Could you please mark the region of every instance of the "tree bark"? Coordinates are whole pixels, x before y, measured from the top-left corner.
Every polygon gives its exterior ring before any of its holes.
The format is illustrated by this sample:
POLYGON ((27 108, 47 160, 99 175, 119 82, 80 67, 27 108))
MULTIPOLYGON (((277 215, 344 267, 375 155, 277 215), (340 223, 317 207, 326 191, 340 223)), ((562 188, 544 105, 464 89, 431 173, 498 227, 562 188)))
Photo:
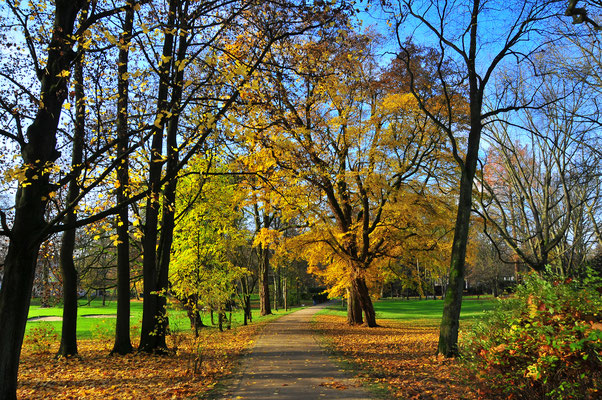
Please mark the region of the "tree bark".
MULTIPOLYGON (((160 281, 162 275, 158 269, 157 248, 159 212, 160 184, 161 179, 163 142, 163 129, 166 117, 163 111, 168 110, 169 75, 171 62, 165 62, 160 65, 159 72, 160 79, 158 93, 156 122, 153 129, 148 183, 150 192, 147 202, 143 246, 143 289, 144 297, 140 344, 138 350, 145 352, 166 352, 166 346, 164 332, 164 311, 165 300, 160 281)), ((174 46, 175 19, 178 1, 170 0, 167 27, 163 45, 162 55, 164 59, 171 60, 174 46)))
POLYGON ((364 314, 366 324, 370 327, 377 327, 374 308, 369 293, 369 291, 364 278, 360 276, 358 276, 353 279, 352 284, 357 295, 360 307, 364 314))
MULTIPOLYGON (((118 89, 118 96, 116 128, 119 141, 117 149, 117 157, 122 159, 117 169, 118 186, 116 192, 116 200, 118 205, 126 202, 128 198, 129 174, 129 160, 126 154, 129 146, 128 139, 129 130, 128 125, 128 74, 129 48, 133 28, 134 10, 134 0, 128 0, 122 34, 120 38, 122 45, 119 50, 118 63, 118 75, 117 79, 118 89)), ((118 237, 117 252, 117 310, 115 336, 115 341, 111 354, 124 355, 133 352, 130 335, 130 278, 129 225, 128 207, 124 207, 119 211, 116 228, 118 237)))
POLYGON ((259 249, 259 254, 260 258, 259 263, 259 285, 260 315, 263 316, 268 315, 272 313, 270 302, 269 281, 269 248, 263 248, 260 244, 259 249))
POLYGON ((250 322, 252 322, 250 295, 245 295, 244 298, 244 321, 243 325, 247 325, 250 322))
POLYGON ((0 296, 0 377, 0 400, 16 400, 17 377, 20 353, 26 324, 39 248, 44 238, 40 236, 46 227, 44 215, 49 194, 51 190, 47 168, 47 163, 53 163, 59 156, 56 146, 56 133, 62 105, 67 95, 67 79, 60 76, 62 71, 69 69, 73 56, 71 35, 77 15, 84 1, 61 1, 55 2, 55 17, 52 36, 48 51, 46 68, 40 71, 41 90, 40 98, 44 100, 40 105, 34 120, 27 130, 27 142, 22 143, 21 152, 24 164, 30 166, 26 172, 26 181, 21 182, 16 194, 14 223, 10 233, 9 247, 4 263, 4 276, 0 296))
POLYGON ((362 310, 359 298, 359 294, 357 292, 357 287, 352 283, 348 289, 347 321, 349 325, 359 325, 363 324, 362 310))
POLYGON ((288 279, 286 276, 283 282, 283 295, 284 307, 285 311, 288 311, 289 307, 288 302, 288 279))
MULTIPOLYGON (((270 302, 269 281, 269 246, 263 247, 265 245, 261 244, 257 248, 258 256, 259 293, 260 313, 261 316, 272 314, 270 302)), ((254 212, 256 231, 259 232, 261 228, 268 228, 271 224, 271 218, 264 212, 262 217, 261 217, 258 205, 254 203, 254 212)))
MULTIPOLYGON (((63 279, 63 315, 60 347, 56 356, 68 357, 78 355, 76 330, 77 326, 77 271, 73 260, 76 235, 76 229, 72 228, 63 233, 60 252, 60 266, 63 279)), ((74 85, 76 108, 76 116, 72 152, 72 168, 76 168, 81 164, 83 156, 83 146, 85 131, 85 119, 86 107, 83 83, 83 68, 84 58, 83 53, 74 65, 74 85)), ((79 187, 75 175, 68 185, 67 202, 68 207, 75 203, 79 194, 79 187)), ((77 218, 76 209, 66 215, 65 220, 66 225, 74 224, 77 218)))
POLYGON ((247 277, 243 277, 240 281, 241 295, 241 299, 243 310, 243 325, 248 325, 249 322, 251 322, 252 318, 250 306, 250 300, 249 287, 247 277))
POLYGON ((279 276, 279 267, 275 265, 273 274, 274 282, 274 300, 273 305, 274 303, 273 309, 276 311, 280 310, 279 309, 280 292, 279 290, 280 286, 279 281, 280 277, 279 276))
POLYGON ((457 344, 462 298, 464 286, 466 251, 469 237, 470 219, 472 207, 472 192, 478 157, 478 153, 482 128, 481 121, 482 92, 478 88, 476 80, 476 72, 471 77, 471 90, 470 109, 471 117, 467 151, 462 171, 459 192, 458 208, 451 257, 449 283, 444 301, 444 307, 440 330, 440 334, 438 346, 438 353, 450 358, 459 354, 457 344))
MULTIPOLYGON (((451 257, 449 283, 445 297, 443 315, 440 327, 440 334, 438 346, 438 353, 442 354, 447 357, 451 357, 458 354, 457 342, 458 338, 459 321, 464 284, 466 247, 467 247, 470 216, 471 210, 472 187, 473 179, 463 171, 460 188, 460 194, 456 224, 451 257)), ((476 159, 474 164, 476 167, 476 159)))

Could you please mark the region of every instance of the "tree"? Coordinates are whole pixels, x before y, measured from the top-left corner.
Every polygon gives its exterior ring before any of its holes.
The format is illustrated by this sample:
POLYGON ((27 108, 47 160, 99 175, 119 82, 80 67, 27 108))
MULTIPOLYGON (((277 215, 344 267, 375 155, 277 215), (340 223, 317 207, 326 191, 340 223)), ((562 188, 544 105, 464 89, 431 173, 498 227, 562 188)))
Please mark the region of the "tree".
MULTIPOLYGON (((121 159, 121 163, 117 168, 117 176, 118 186, 116 190, 116 204, 123 204, 127 202, 129 181, 129 161, 127 150, 129 146, 128 109, 129 98, 128 77, 129 52, 134 20, 134 0, 128 0, 123 23, 123 31, 119 40, 119 50, 117 78, 118 82, 118 99, 116 124, 117 136, 120 142, 117 148, 117 157, 121 159)), ((111 352, 123 355, 130 353, 133 349, 130 338, 130 250, 129 223, 128 206, 120 209, 117 220, 117 291, 118 295, 117 306, 117 315, 114 346, 111 352)))
POLYGON ((255 224, 255 230, 256 234, 253 243, 258 260, 258 276, 260 308, 260 315, 263 316, 272 314, 272 310, 270 301, 269 278, 271 251, 270 247, 273 243, 279 232, 271 228, 277 217, 277 213, 269 210, 269 203, 264 203, 263 211, 256 200, 253 205, 253 212, 255 224))
MULTIPOLYGON (((25 64, 30 75, 24 74, 23 81, 29 82, 36 77, 40 95, 36 95, 11 74, 13 67, 3 63, 1 75, 3 85, 18 88, 18 96, 28 95, 11 104, 4 96, 0 104, 12 117, 12 121, 3 120, 7 129, 1 129, 0 134, 19 148, 22 164, 9 171, 18 184, 12 228, 3 223, 3 234, 9 236, 9 249, 5 258, 3 284, 0 294, 0 320, 5 328, 1 331, 0 360, 0 399, 15 399, 18 362, 26 322, 39 246, 50 234, 83 226, 115 213, 122 204, 89 213, 71 224, 61 223, 65 216, 73 212, 80 200, 95 190, 121 161, 107 156, 105 163, 99 163, 117 143, 113 140, 107 140, 103 132, 99 132, 87 158, 75 168, 60 176, 58 143, 59 121, 64 102, 69 95, 68 82, 73 64, 82 54, 73 50, 80 37, 90 34, 90 28, 100 20, 119 13, 122 8, 103 8, 95 2, 88 15, 75 29, 75 21, 87 1, 56 1, 49 19, 35 18, 45 14, 32 3, 7 2, 3 7, 2 18, 12 18, 8 25, 22 29, 22 46, 30 56, 25 64), (46 215, 47 206, 54 196, 57 189, 76 179, 83 169, 88 173, 76 199, 53 215, 46 215), (29 29, 29 20, 36 20, 36 30, 29 29), (47 31, 52 33, 48 39, 45 35, 47 31), (24 125, 29 124, 24 134, 24 125)), ((138 193, 127 200, 133 202, 145 195, 138 193)), ((85 47, 91 43, 91 39, 85 41, 85 47)))
POLYGON ((6 132, 2 133, 20 144, 24 168, 24 179, 20 181, 15 202, 15 215, 12 229, 4 228, 10 239, 9 249, 5 258, 3 286, 0 290, 0 325, 4 327, 0 332, 0 399, 7 400, 16 399, 16 387, 19 356, 25 328, 38 250, 43 239, 46 226, 44 215, 49 196, 53 189, 49 182, 49 176, 54 162, 59 156, 56 146, 56 133, 63 103, 67 95, 67 76, 64 72, 69 70, 76 55, 72 48, 74 44, 73 38, 75 19, 86 2, 82 1, 57 1, 53 12, 54 20, 51 40, 46 54, 47 60, 44 68, 38 67, 37 71, 40 82, 40 103, 34 120, 28 128, 24 136, 19 128, 16 133, 6 132))
MULTIPOLYGON (((472 203, 473 183, 476 172, 483 126, 502 112, 519 109, 527 105, 529 100, 499 97, 504 103, 492 99, 490 107, 486 102, 491 94, 490 88, 496 77, 495 72, 513 63, 528 62, 537 54, 542 39, 541 30, 550 19, 558 15, 559 11, 554 1, 516 1, 509 7, 508 3, 474 1, 458 3, 430 1, 400 1, 395 2, 397 8, 391 13, 400 49, 399 57, 406 65, 406 73, 410 76, 411 90, 423 112, 444 131, 452 147, 454 157, 461 170, 455 231, 450 263, 450 273, 441 325, 438 352, 446 356, 456 355, 460 312, 464 284, 466 249, 468 242, 472 203), (420 64, 414 62, 408 41, 403 36, 412 21, 420 26, 420 30, 439 50, 436 64, 437 92, 433 97, 433 92, 419 86, 421 82, 417 73, 420 64), (465 112, 459 114, 453 110, 460 97, 466 102, 465 112), (495 21, 495 33, 487 27, 495 21), (499 9, 509 10, 503 16, 499 9)), ((501 80, 498 90, 506 90, 509 82, 501 80)))
MULTIPOLYGON (((602 92, 602 46, 596 35, 589 26, 579 25, 571 27, 562 23, 557 27, 562 36, 562 40, 547 48, 546 55, 541 61, 549 66, 549 73, 557 80, 571 82, 580 93, 583 98, 583 105, 577 110, 573 109, 573 119, 580 124, 589 124, 590 128, 588 132, 575 140, 575 145, 583 148, 584 152, 600 158, 600 138, 598 132, 602 126, 601 111, 599 99, 602 92)), ((600 226, 600 203, 596 200, 600 198, 600 184, 593 181, 599 181, 599 177, 594 174, 590 177, 595 191, 587 202, 586 213, 596 235, 599 244, 602 244, 602 236, 600 226)))
POLYGON ((308 225, 307 231, 291 241, 314 269, 323 267, 336 283, 330 290, 333 295, 347 289, 349 296, 348 321, 352 324, 363 323, 362 311, 369 326, 377 326, 369 288, 374 275, 375 260, 388 254, 392 232, 404 229, 403 223, 395 219, 395 208, 403 202, 405 192, 420 191, 428 180, 428 168, 433 166, 439 154, 438 131, 417 110, 407 97, 386 92, 383 83, 378 81, 379 72, 372 51, 373 42, 369 35, 358 35, 340 27, 336 33, 323 32, 312 40, 292 41, 271 56, 273 69, 265 71, 265 78, 251 83, 251 89, 246 95, 251 106, 244 119, 242 132, 250 148, 260 148, 247 163, 255 163, 257 172, 273 168, 270 184, 278 187, 274 195, 285 219, 297 217, 308 225))
POLYGON ((568 82, 559 81, 550 76, 542 96, 553 100, 539 110, 524 110, 518 115, 520 122, 490 124, 487 128, 490 145, 488 161, 484 166, 483 179, 479 180, 483 190, 480 199, 481 210, 487 221, 485 233, 499 235, 510 249, 528 266, 542 274, 549 265, 557 267, 560 274, 567 276, 574 274, 586 260, 594 230, 588 222, 586 207, 596 207, 600 200, 597 192, 600 163, 598 155, 591 150, 590 137, 596 129, 597 125, 579 117, 580 110, 590 108, 591 100, 584 91, 568 82))
MULTIPOLYGON (((74 261, 74 253, 76 237, 76 227, 64 231, 62 239, 60 253, 60 263, 63 280, 63 316, 60 347, 57 355, 67 357, 78 354, 76 333, 77 321, 77 300, 78 296, 77 279, 77 273, 74 261)), ((75 170, 82 163, 85 135, 86 103, 84 91, 84 56, 82 36, 78 42, 79 58, 75 60, 74 71, 74 86, 76 111, 71 160, 72 169, 75 170)), ((80 188, 76 177, 69 182, 68 191, 66 200, 67 204, 77 204, 80 188)), ((65 225, 73 225, 77 219, 75 209, 65 216, 65 225)), ((80 23, 85 22, 88 10, 88 4, 86 3, 80 15, 80 23)))
POLYGON ((175 227, 170 272, 170 291, 185 305, 196 333, 201 326, 200 311, 204 308, 209 308, 221 314, 234 296, 237 281, 244 278, 247 273, 246 268, 231 263, 229 256, 234 249, 243 246, 247 240, 245 228, 241 226, 241 212, 239 205, 244 200, 245 192, 241 191, 238 184, 225 166, 219 164, 220 160, 209 160, 200 155, 194 158, 180 179, 176 204, 177 222, 175 227))
POLYGON ((496 234, 491 238, 480 232, 472 242, 476 248, 476 253, 473 261, 468 263, 467 276, 469 284, 477 289, 477 293, 486 292, 490 292, 494 297, 498 297, 505 288, 508 281, 514 284, 517 282, 515 271, 515 261, 511 256, 511 250, 504 246, 503 242, 496 234), (492 238, 495 242, 491 243, 492 238))
POLYGON ((140 342, 138 350, 148 352, 164 352, 167 348, 165 341, 168 325, 165 309, 168 280, 168 264, 162 256, 169 257, 173 227, 173 197, 175 193, 175 178, 172 174, 163 197, 163 221, 166 225, 162 226, 161 237, 158 242, 158 226, 161 207, 160 196, 162 185, 161 177, 162 173, 164 138, 164 127, 168 126, 169 137, 167 147, 170 172, 173 174, 173 164, 177 162, 177 145, 173 143, 178 126, 179 106, 181 99, 182 73, 172 73, 172 60, 174 56, 174 48, 181 29, 183 38, 180 42, 184 56, 186 54, 188 33, 184 25, 176 25, 176 18, 186 21, 188 17, 183 13, 189 3, 181 4, 176 0, 168 1, 167 20, 163 27, 164 37, 157 73, 159 79, 156 102, 155 121, 151 129, 152 133, 147 182, 149 190, 149 195, 146 202, 143 244, 143 285, 144 303, 140 342), (169 87, 174 84, 173 103, 169 101, 169 87), (174 115, 173 121, 169 119, 168 115, 174 115))
POLYGON ((199 151, 209 136, 215 133, 216 126, 237 100, 241 89, 263 62, 268 52, 275 44, 288 36, 300 34, 330 21, 330 14, 340 12, 337 8, 291 3, 240 1, 217 1, 206 3, 174 1, 169 2, 168 21, 163 27, 163 39, 162 52, 155 57, 159 79, 149 161, 148 192, 144 239, 145 310, 143 314, 140 349, 146 351, 163 351, 165 347, 165 333, 168 325, 164 315, 165 300, 162 295, 167 289, 168 273, 174 218, 173 212, 178 172, 194 154, 199 151), (194 115, 186 135, 182 135, 179 126, 184 109, 189 106, 194 115), (161 236, 158 240, 159 210, 161 210, 161 236), (165 129, 166 154, 163 154, 165 129), (185 90, 190 97, 182 98, 185 90), (165 163, 165 175, 161 174, 165 163))

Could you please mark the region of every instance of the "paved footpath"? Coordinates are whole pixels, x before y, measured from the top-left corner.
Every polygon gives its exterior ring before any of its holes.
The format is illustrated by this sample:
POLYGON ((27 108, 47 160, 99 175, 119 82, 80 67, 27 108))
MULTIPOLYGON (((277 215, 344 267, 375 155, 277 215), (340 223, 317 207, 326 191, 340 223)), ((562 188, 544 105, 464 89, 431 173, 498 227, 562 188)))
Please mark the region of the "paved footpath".
POLYGON ((281 317, 265 326, 250 354, 243 359, 241 367, 227 390, 219 399, 247 399, 251 400, 274 399, 292 400, 333 399, 347 399, 364 400, 373 398, 370 394, 362 389, 339 369, 317 342, 311 328, 311 317, 324 306, 314 306, 281 317))

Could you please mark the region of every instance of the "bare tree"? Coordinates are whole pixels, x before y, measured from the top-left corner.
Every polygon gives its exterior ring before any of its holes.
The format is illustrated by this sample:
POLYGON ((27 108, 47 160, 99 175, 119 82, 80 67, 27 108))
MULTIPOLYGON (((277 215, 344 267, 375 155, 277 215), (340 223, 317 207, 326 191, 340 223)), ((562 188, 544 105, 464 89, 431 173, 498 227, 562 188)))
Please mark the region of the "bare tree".
POLYGON ((489 154, 480 182, 482 190, 480 204, 483 215, 486 219, 486 233, 493 229, 522 261, 536 271, 542 272, 550 264, 559 266, 559 273, 569 274, 585 261, 595 230, 588 218, 588 210, 599 208, 599 178, 600 160, 589 141, 597 125, 579 117, 583 109, 590 107, 591 97, 585 95, 583 85, 577 87, 549 76, 543 98, 551 99, 542 109, 523 110, 518 120, 493 123, 487 126, 489 154))
MULTIPOLYGON (((398 0, 391 15, 394 20, 399 47, 399 57, 405 64, 411 79, 411 92, 416 98, 421 109, 446 133, 456 161, 461 170, 457 217, 451 258, 449 279, 440 331, 438 352, 448 357, 457 354, 458 329, 464 283, 466 251, 468 240, 472 204, 473 182, 476 173, 483 125, 500 113, 521 109, 529 104, 529 100, 499 96, 500 101, 492 101, 493 106, 487 107, 487 98, 491 97, 496 77, 495 73, 505 66, 528 63, 539 50, 539 46, 545 39, 542 29, 546 27, 550 19, 561 13, 556 1, 512 1, 511 5, 506 1, 483 1, 477 0, 461 2, 425 0, 421 1, 398 0), (419 35, 424 39, 431 40, 438 53, 434 75, 438 79, 436 91, 421 86, 408 44, 407 35, 419 35)), ((502 81, 499 87, 503 91, 510 82, 502 81)))

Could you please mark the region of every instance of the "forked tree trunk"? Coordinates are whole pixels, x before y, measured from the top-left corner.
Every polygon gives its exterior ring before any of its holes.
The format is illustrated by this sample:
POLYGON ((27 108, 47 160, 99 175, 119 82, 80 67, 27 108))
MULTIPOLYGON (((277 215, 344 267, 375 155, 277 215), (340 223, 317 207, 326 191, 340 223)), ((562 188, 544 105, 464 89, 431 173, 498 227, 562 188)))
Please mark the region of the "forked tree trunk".
POLYGON ((246 277, 242 277, 240 282, 241 284, 241 288, 242 294, 241 298, 243 309, 243 325, 247 325, 252 319, 251 311, 250 307, 250 303, 249 286, 246 277))
POLYGON ((369 290, 363 277, 359 276, 352 280, 352 285, 357 293, 359 304, 364 314, 366 324, 370 327, 377 327, 374 308, 369 294, 369 290))

